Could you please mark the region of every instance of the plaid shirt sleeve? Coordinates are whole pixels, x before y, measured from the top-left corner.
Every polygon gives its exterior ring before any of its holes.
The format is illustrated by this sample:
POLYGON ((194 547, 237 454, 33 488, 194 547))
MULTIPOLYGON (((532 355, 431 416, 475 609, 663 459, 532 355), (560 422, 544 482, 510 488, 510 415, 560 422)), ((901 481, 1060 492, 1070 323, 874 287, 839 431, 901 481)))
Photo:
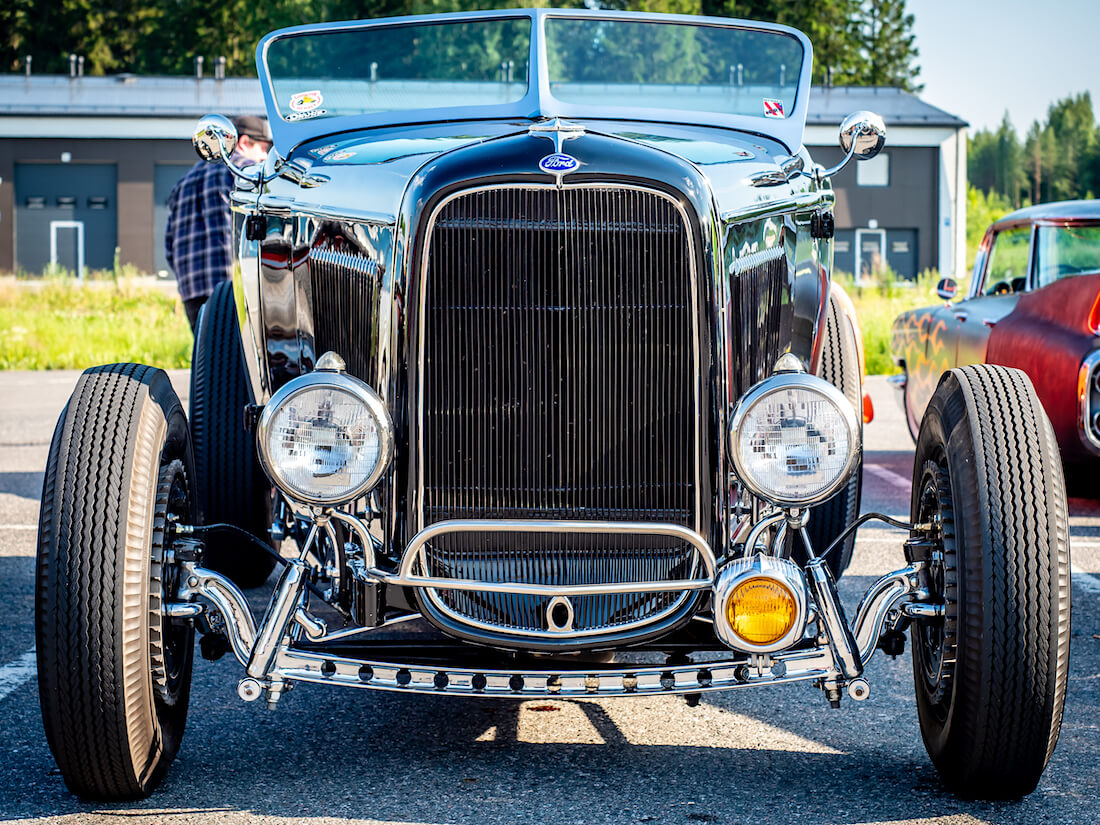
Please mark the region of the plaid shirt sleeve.
POLYGON ((211 294, 216 285, 232 276, 233 223, 229 205, 229 194, 233 186, 232 175, 223 164, 201 162, 194 166, 174 188, 169 198, 169 216, 165 238, 166 257, 176 276, 181 299, 187 300, 211 294))

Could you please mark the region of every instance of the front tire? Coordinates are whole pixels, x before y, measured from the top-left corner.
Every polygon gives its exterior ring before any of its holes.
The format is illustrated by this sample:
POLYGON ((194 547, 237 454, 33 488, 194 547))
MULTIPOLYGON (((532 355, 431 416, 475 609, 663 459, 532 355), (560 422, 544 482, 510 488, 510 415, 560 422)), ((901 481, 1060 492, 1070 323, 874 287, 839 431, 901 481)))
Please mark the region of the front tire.
POLYGON ((39 692, 46 737, 68 788, 82 797, 112 800, 143 799, 157 786, 175 756, 183 736, 190 691, 194 630, 190 621, 162 617, 161 604, 174 589, 174 565, 165 565, 166 529, 170 516, 189 521, 193 461, 185 413, 164 371, 136 364, 115 364, 85 371, 55 429, 46 470, 38 535, 35 620, 39 692))
POLYGON ((982 364, 954 369, 944 375, 923 418, 916 449, 911 514, 915 522, 942 518, 942 538, 934 552, 929 579, 934 601, 945 605, 944 618, 915 621, 912 630, 913 664, 919 722, 926 748, 945 783, 962 798, 1015 799, 1035 789, 1059 736, 1067 679, 1070 630, 1070 576, 1068 511, 1061 465, 1053 431, 1028 378, 1018 370, 982 364))
MULTIPOLYGON (((244 427, 244 408, 252 401, 238 321, 232 282, 220 283, 202 309, 196 331, 192 363, 190 398, 192 438, 196 463, 198 507, 203 524, 228 523, 247 531, 263 541, 269 541, 271 491, 259 462, 253 437, 244 427)), ((214 532, 207 535, 204 563, 208 568, 224 573, 242 588, 258 587, 267 580, 276 562, 269 555, 231 532, 214 532)))
MULTIPOLYGON (((858 351, 854 328, 842 306, 835 296, 830 296, 823 343, 819 375, 839 389, 856 410, 857 420, 862 421, 862 385, 858 351)), ((843 488, 827 500, 812 508, 806 529, 815 552, 821 554, 859 514, 863 466, 862 457, 843 488)), ((835 579, 839 579, 851 562, 855 538, 854 534, 848 537, 827 557, 826 561, 835 579)), ((806 557, 800 542, 796 542, 796 560, 805 561, 806 557)))

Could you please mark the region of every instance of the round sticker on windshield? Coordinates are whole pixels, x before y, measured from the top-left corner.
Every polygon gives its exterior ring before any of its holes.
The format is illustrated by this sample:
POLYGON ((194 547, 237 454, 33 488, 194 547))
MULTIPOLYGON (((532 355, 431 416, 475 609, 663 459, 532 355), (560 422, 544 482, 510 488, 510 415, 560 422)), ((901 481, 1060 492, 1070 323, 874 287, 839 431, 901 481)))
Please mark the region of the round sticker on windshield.
POLYGON ((323 96, 319 90, 314 90, 297 93, 291 96, 289 103, 289 108, 295 112, 309 112, 314 110, 322 104, 323 100, 323 96))

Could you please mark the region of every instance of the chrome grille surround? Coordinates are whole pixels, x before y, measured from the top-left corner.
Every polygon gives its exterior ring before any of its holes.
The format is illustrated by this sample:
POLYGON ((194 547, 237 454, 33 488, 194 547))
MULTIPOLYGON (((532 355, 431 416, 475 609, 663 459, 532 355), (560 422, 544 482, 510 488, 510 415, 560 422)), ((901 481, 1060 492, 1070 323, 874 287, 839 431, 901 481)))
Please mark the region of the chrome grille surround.
MULTIPOLYGON (((507 638, 561 642, 573 639, 593 640, 667 624, 683 617, 703 587, 700 571, 712 572, 713 557, 700 534, 706 534, 701 475, 706 464, 702 451, 699 291, 694 228, 681 202, 663 192, 628 184, 570 183, 558 185, 504 184, 467 189, 447 195, 434 208, 425 224, 418 311, 419 329, 415 414, 419 436, 415 440, 410 528, 417 534, 407 548, 404 569, 412 562, 424 584, 421 594, 427 616, 462 626, 470 635, 507 643, 507 638), (506 314, 510 311, 591 313, 576 328, 580 334, 593 333, 599 312, 610 310, 609 318, 648 318, 658 311, 677 313, 682 324, 681 362, 665 366, 680 370, 678 388, 686 391, 680 409, 685 449, 672 456, 691 472, 681 485, 682 506, 625 506, 655 501, 677 485, 651 474, 653 489, 636 494, 633 476, 624 475, 615 489, 601 487, 603 507, 590 506, 593 493, 566 476, 557 487, 525 488, 526 499, 507 496, 515 490, 471 488, 484 496, 478 501, 468 488, 460 506, 441 507, 430 477, 440 409, 429 404, 433 349, 430 336, 440 333, 441 324, 429 324, 433 242, 448 204, 480 195, 515 204, 536 205, 535 215, 516 211, 503 218, 459 216, 451 225, 505 245, 546 230, 559 233, 559 244, 541 247, 553 259, 540 265, 567 280, 569 264, 592 267, 583 289, 601 290, 606 305, 552 301, 543 305, 508 306, 506 284, 495 293, 500 303, 473 307, 506 314), (657 236, 678 263, 656 269, 671 282, 678 273, 684 282, 668 287, 663 279, 642 280, 638 304, 607 300, 635 274, 633 255, 631 240, 652 247, 657 236), (512 532, 514 546, 467 529, 439 536, 436 545, 418 535, 460 519, 500 520, 529 526, 512 532), (571 597, 576 619, 567 632, 548 628, 540 617, 553 594, 579 584, 611 592, 571 597), (456 591, 426 586, 432 579, 501 581, 556 588, 545 596, 498 595, 493 589, 456 591), (622 530, 593 542, 577 524, 594 526, 602 522, 621 524, 622 530), (680 290, 667 307, 645 302, 651 289, 680 290), (669 538, 672 531, 688 528, 693 541, 669 538), (602 263, 602 252, 623 263, 618 271, 602 263), (588 211, 572 215, 567 207, 580 204, 588 211), (639 216, 629 210, 640 206, 650 211, 639 216), (598 205, 612 205, 617 210, 598 211, 598 205), (555 212, 550 218, 538 208, 555 212)), ((639 367, 636 374, 615 374, 635 378, 637 398, 662 411, 668 388, 646 380, 639 367)), ((556 398, 538 409, 550 424, 561 425, 560 401, 556 398)), ((504 424, 520 432, 521 403, 516 400, 504 424)), ((552 330, 552 323, 534 324, 524 332, 552 330)), ((573 360, 569 365, 581 374, 586 364, 573 360)), ((565 392, 582 387, 583 374, 575 386, 563 384, 565 392)), ((551 350, 551 356, 566 359, 561 348, 551 350)), ((666 357, 676 353, 676 345, 668 344, 666 357)), ((649 338, 648 325, 636 340, 649 338)), ((465 446, 491 447, 475 440, 465 446)), ((461 462, 448 453, 451 466, 461 462)))

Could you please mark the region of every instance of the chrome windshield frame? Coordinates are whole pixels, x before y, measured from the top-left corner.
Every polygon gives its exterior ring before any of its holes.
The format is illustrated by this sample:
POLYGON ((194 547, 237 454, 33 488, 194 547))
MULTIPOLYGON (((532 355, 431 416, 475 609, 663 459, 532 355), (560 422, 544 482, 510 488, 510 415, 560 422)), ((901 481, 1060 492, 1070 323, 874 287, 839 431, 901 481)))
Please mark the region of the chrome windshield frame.
POLYGON ((398 17, 297 26, 274 31, 258 42, 256 54, 257 68, 274 143, 280 154, 287 158, 296 146, 329 134, 376 127, 463 120, 552 117, 591 118, 714 126, 768 136, 783 143, 791 154, 801 147, 807 112, 813 61, 812 45, 802 32, 786 26, 737 19, 687 15, 558 9, 519 9, 490 12, 480 11, 398 17), (378 112, 348 116, 307 119, 292 123, 284 120, 275 101, 272 80, 267 69, 267 52, 273 41, 288 37, 317 33, 360 30, 372 27, 525 18, 532 21, 527 94, 513 103, 378 112), (802 45, 804 56, 795 93, 795 107, 785 119, 673 109, 575 104, 559 101, 551 94, 545 35, 545 21, 550 18, 636 21, 745 29, 791 36, 802 45))

